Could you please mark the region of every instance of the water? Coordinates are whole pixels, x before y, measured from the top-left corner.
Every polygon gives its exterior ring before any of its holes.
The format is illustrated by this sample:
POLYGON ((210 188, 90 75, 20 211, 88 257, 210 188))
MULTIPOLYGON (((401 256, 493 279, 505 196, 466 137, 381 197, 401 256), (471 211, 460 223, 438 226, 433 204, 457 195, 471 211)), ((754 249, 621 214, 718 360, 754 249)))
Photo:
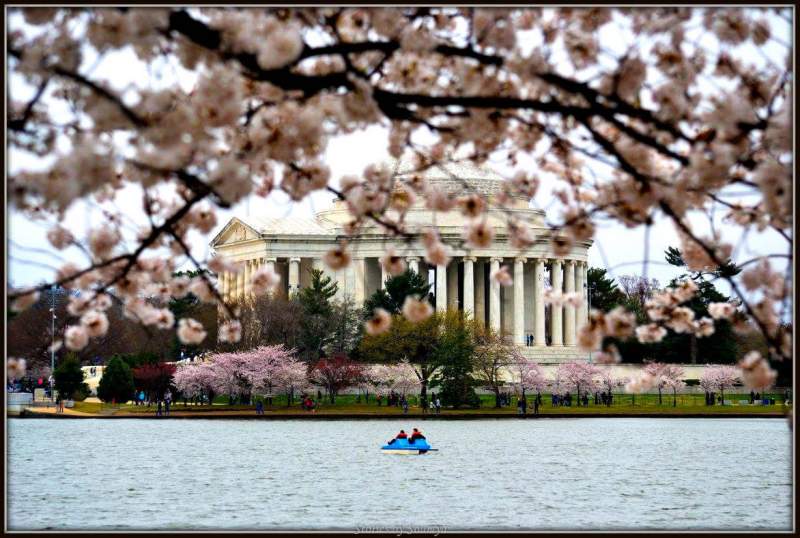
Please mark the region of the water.
POLYGON ((470 528, 567 529, 767 529, 791 529, 791 433, 785 420, 767 419, 573 419, 400 422, 396 420, 338 421, 138 420, 8 420, 8 527, 12 529, 231 529, 366 528, 450 530, 470 528), (383 455, 378 448, 401 427, 420 426, 437 452, 421 456, 383 455))

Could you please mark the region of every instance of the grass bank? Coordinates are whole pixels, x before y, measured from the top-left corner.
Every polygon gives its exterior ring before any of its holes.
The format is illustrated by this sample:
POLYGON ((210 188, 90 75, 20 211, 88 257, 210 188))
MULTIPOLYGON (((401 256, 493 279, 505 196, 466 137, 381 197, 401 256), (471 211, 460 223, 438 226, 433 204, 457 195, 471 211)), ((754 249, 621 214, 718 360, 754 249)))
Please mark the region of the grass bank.
MULTIPOLYGON (((679 395, 673 405, 673 397, 664 396, 659 404, 658 395, 618 395, 611 406, 593 403, 593 398, 587 407, 573 405, 569 407, 551 405, 549 394, 542 395, 543 403, 539 410, 539 416, 544 417, 678 417, 784 417, 789 409, 775 394, 776 405, 739 405, 739 400, 749 400, 748 396, 734 394, 729 398, 738 405, 704 406, 703 395, 679 395)), ((338 396, 335 404, 323 401, 314 413, 302 410, 297 402, 290 406, 286 404, 285 398, 276 398, 271 406, 265 406, 263 416, 256 415, 254 405, 229 405, 226 397, 219 398, 211 405, 186 405, 181 401, 173 403, 170 416, 177 418, 260 418, 268 419, 291 418, 393 418, 403 416, 403 411, 400 407, 383 405, 378 406, 373 397, 367 400, 351 395, 338 396)), ((516 398, 512 398, 512 405, 495 408, 493 396, 483 395, 480 409, 442 409, 440 415, 423 413, 413 400, 408 412, 409 416, 432 419, 485 418, 518 418, 516 398)), ((147 418, 156 416, 156 406, 112 405, 95 402, 76 402, 74 408, 64 416, 124 418, 147 418)), ((533 406, 529 406, 527 416, 534 419, 533 406)), ((45 413, 42 409, 33 412, 45 413)))

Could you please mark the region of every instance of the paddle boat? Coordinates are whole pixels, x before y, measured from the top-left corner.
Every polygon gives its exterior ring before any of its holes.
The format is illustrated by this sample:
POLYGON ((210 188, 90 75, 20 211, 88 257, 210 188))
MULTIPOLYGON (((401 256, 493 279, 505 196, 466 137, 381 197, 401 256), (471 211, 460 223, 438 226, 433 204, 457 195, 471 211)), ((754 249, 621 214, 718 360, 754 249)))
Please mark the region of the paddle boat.
POLYGON ((384 445, 382 448, 382 452, 389 454, 406 455, 413 455, 424 454, 430 451, 435 451, 425 439, 418 439, 412 443, 407 439, 395 439, 393 443, 384 445))

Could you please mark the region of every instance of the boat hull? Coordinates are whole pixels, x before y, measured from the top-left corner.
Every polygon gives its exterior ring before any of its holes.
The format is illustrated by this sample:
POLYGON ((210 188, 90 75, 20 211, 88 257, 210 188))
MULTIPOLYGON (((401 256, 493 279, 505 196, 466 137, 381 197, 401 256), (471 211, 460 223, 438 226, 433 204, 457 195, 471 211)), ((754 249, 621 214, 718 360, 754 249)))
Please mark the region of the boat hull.
POLYGON ((407 455, 413 455, 424 454, 433 449, 431 447, 425 439, 418 440, 414 443, 410 443, 405 439, 396 439, 393 443, 382 446, 382 451, 390 454, 407 455))
POLYGON ((382 452, 389 454, 400 455, 416 455, 428 453, 428 449, 382 449, 382 452))

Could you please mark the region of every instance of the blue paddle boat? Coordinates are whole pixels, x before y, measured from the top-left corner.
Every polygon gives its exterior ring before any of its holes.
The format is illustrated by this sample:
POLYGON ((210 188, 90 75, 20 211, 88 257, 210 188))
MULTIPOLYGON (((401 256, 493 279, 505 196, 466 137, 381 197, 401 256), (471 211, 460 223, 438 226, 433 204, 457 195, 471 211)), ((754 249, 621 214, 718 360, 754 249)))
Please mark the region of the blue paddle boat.
POLYGON ((418 439, 412 443, 407 439, 395 439, 393 443, 384 445, 382 448, 382 452, 389 454, 406 455, 413 455, 424 454, 430 451, 435 451, 425 439, 418 439))

